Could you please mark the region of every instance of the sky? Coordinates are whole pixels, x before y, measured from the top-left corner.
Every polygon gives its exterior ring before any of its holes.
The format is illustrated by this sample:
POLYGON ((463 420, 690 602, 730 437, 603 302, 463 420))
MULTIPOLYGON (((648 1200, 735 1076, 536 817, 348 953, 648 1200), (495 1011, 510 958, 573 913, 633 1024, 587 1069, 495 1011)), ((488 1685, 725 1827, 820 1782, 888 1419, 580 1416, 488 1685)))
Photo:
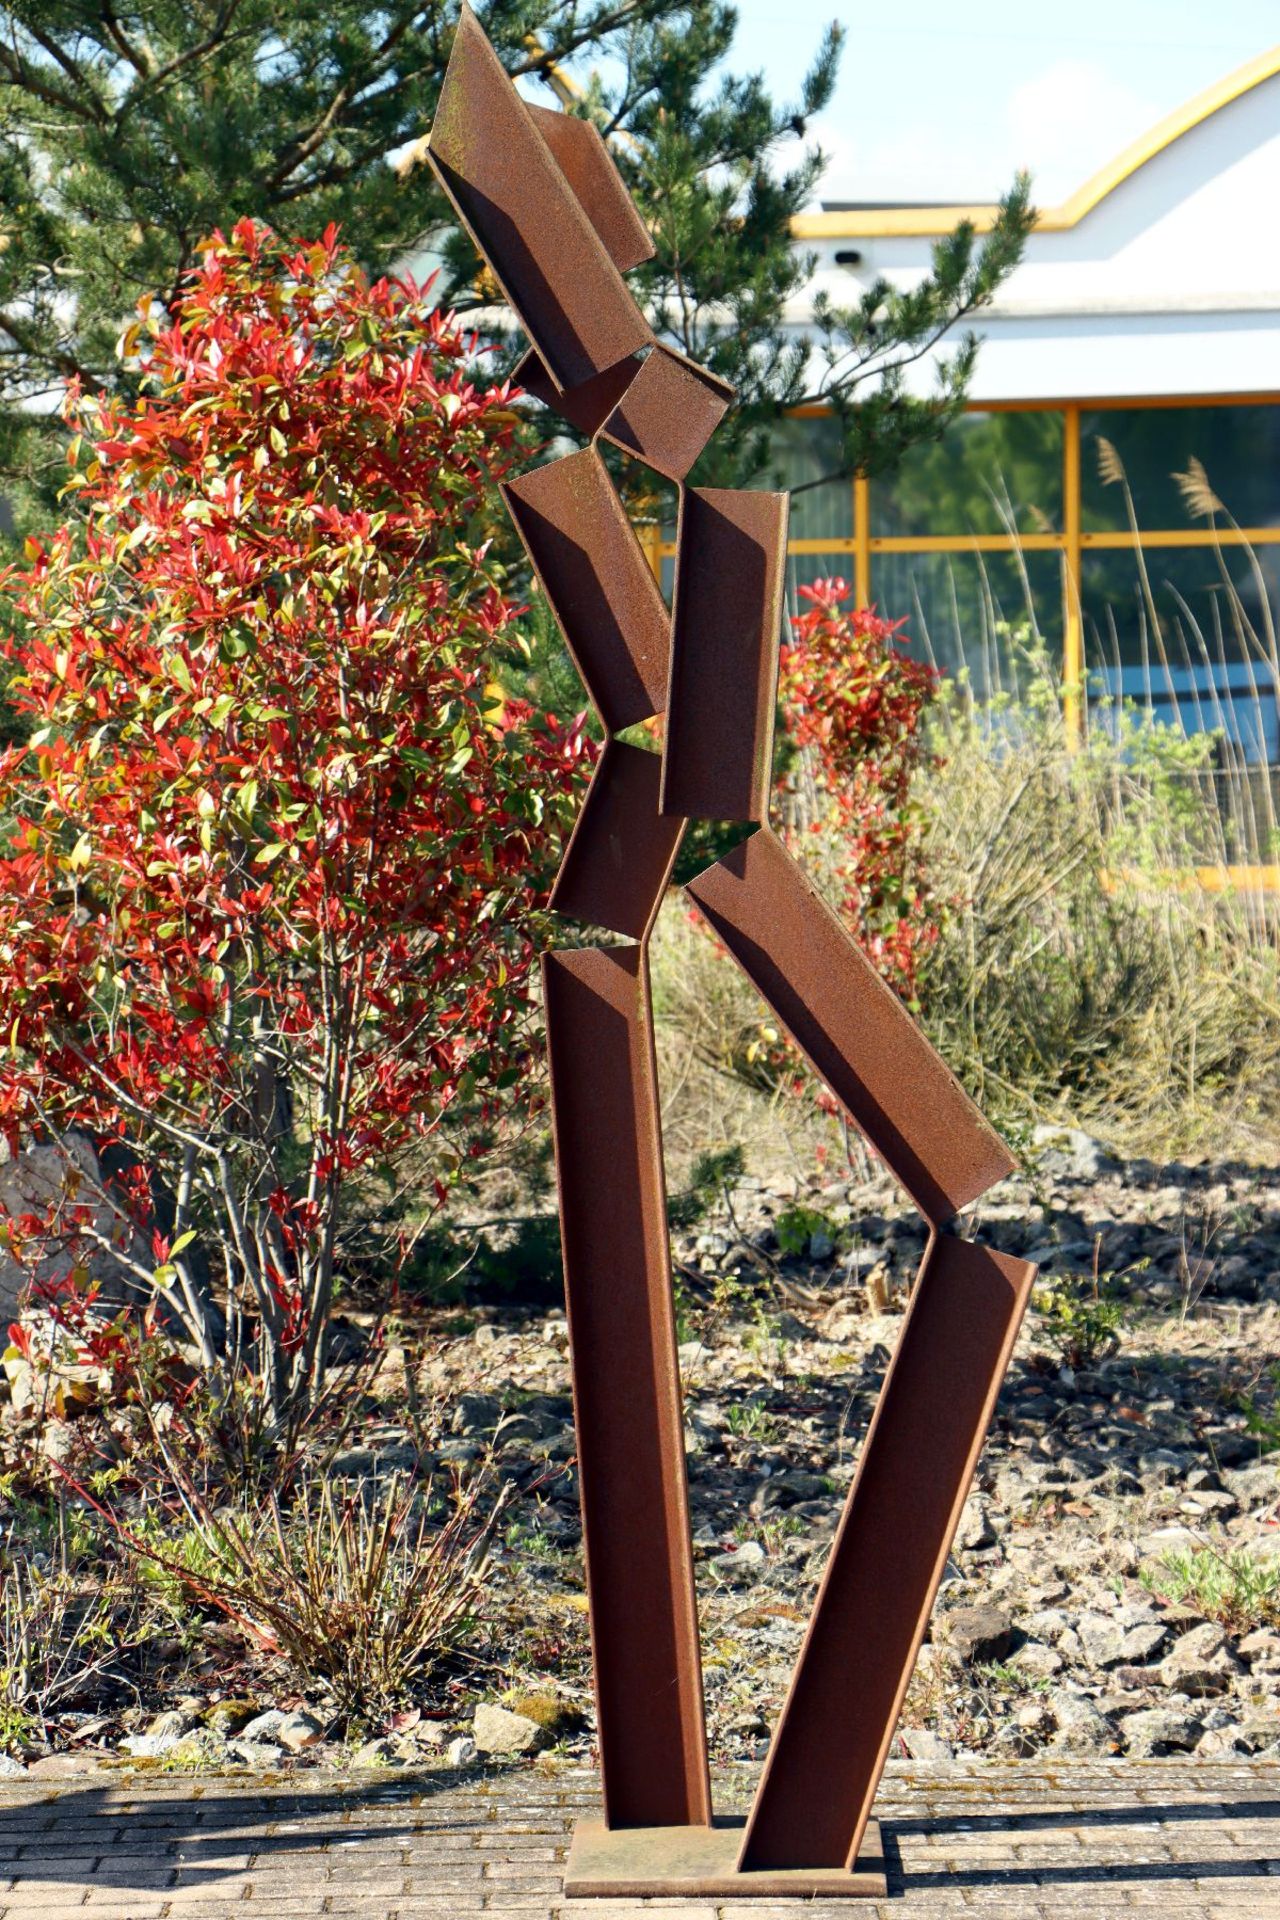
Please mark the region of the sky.
POLYGON ((740 27, 731 63, 737 70, 765 70, 776 95, 792 99, 826 22, 840 17, 848 34, 836 96, 813 130, 830 161, 817 198, 832 200, 987 200, 998 196, 1020 165, 1032 170, 1036 204, 1046 207, 1062 199, 1151 124, 1236 67, 1280 42, 1280 10, 1273 0, 1226 0, 1215 7, 1198 0, 1069 0, 1067 7, 1038 7, 1025 0, 909 0, 909 4, 866 4, 866 0, 738 0, 740 27))

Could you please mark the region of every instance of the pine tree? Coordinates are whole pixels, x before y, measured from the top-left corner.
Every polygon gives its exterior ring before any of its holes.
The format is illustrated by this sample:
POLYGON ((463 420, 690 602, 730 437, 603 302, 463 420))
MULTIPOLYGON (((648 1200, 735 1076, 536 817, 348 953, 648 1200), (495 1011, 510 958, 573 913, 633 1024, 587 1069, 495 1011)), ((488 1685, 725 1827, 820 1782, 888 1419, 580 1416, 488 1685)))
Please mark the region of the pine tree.
MULTIPOLYGON (((316 235, 333 219, 367 265, 380 270, 416 251, 441 252, 461 307, 485 305, 494 294, 418 157, 449 51, 459 0, 382 0, 95 0, 0 0, 0 489, 23 519, 47 511, 64 473, 59 397, 71 379, 90 391, 129 391, 137 367, 118 352, 138 302, 150 294, 170 305, 205 236, 249 214, 293 235, 316 235)), ((732 52, 736 10, 713 0, 487 0, 482 22, 512 75, 570 93, 563 76, 593 61, 592 79, 565 102, 602 126, 656 239, 657 255, 634 279, 657 324, 685 351, 734 383, 741 399, 694 478, 740 485, 766 472, 770 431, 786 407, 822 398, 841 421, 841 471, 879 471, 917 438, 938 434, 962 404, 976 349, 965 339, 945 358, 935 394, 922 400, 905 391, 904 367, 989 297, 1017 258, 1031 218, 1021 180, 983 243, 964 225, 937 247, 933 275, 908 295, 878 284, 848 311, 819 304, 811 342, 784 328, 785 307, 802 289, 813 263, 791 244, 790 219, 810 199, 823 162, 805 135, 834 88, 842 30, 828 29, 795 103, 777 104, 761 75, 718 77, 732 52)))
MULTIPOLYGON (((266 220, 288 235, 317 236, 334 220, 367 265, 384 268, 440 220, 441 204, 423 171, 407 186, 386 162, 429 127, 458 12, 456 0, 426 6, 414 0, 59 0, 0 0, 0 487, 21 514, 49 504, 65 473, 59 396, 72 378, 89 391, 128 391, 131 377, 116 348, 140 298, 153 293, 170 305, 205 236, 247 215, 266 220)), ((603 55, 624 30, 671 14, 671 0, 558 0, 539 8, 524 0, 487 0, 485 25, 513 75, 536 76, 587 50, 603 55)))

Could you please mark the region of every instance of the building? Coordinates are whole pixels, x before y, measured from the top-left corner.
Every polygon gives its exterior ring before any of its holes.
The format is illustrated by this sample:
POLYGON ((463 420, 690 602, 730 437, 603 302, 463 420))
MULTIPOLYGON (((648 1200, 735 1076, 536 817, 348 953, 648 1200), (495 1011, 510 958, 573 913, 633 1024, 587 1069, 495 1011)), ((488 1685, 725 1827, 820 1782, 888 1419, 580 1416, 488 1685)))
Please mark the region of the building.
MULTIPOLYGON (((793 500, 792 583, 839 571, 952 669, 965 664, 980 691, 1005 683, 1016 636, 1033 629, 1062 661, 1067 680, 1145 700, 1158 716, 1222 731, 1237 756, 1253 763, 1280 761, 1278 625, 1280 621, 1280 226, 1270 212, 1280 203, 1280 46, 1220 82, 1159 124, 1059 206, 1043 210, 1022 262, 975 325, 983 341, 968 414, 940 443, 916 450, 890 480, 816 485, 793 500)), ((963 217, 989 226, 990 206, 832 204, 795 222, 796 239, 818 254, 817 281, 838 302, 880 275, 905 284, 927 268, 931 243, 963 217)), ((829 472, 831 424, 818 413, 786 423, 786 483, 796 488, 829 472)))

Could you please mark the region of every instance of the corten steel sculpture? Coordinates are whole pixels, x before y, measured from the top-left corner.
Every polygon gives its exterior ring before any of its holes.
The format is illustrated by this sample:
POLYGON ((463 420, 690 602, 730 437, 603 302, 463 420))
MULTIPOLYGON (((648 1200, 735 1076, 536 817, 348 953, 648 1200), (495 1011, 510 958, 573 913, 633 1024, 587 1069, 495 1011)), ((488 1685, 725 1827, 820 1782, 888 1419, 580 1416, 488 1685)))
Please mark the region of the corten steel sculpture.
POLYGON ((600 135, 587 121, 527 105, 516 92, 472 12, 464 5, 428 147, 439 178, 530 337, 519 381, 589 439, 587 449, 538 468, 503 489, 512 518, 608 737, 552 894, 552 907, 626 942, 548 953, 543 973, 605 1817, 578 1828, 567 1868, 567 1894, 873 1894, 886 1887, 870 1806, 1033 1278, 1032 1266, 956 1237, 948 1223, 1013 1168, 1010 1155, 769 828, 767 815, 788 496, 687 487, 686 476, 733 399, 730 388, 656 339, 622 277, 653 249, 600 135), (648 971, 648 940, 688 820, 742 821, 756 830, 688 885, 690 897, 929 1222, 929 1241, 751 1812, 745 1823, 712 1820, 648 971), (602 438, 680 486, 674 607, 669 614, 600 455, 602 438), (620 742, 620 729, 665 714, 662 756, 620 742))

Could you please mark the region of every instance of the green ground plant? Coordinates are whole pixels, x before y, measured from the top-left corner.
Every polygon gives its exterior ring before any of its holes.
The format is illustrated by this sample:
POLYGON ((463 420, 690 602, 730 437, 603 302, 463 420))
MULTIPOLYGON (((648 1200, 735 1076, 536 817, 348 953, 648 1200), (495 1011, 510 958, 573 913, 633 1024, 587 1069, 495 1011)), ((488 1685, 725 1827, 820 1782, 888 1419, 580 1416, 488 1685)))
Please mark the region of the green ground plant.
POLYGON ((1188 1604, 1238 1635, 1259 1627, 1280 1625, 1280 1557, 1262 1559, 1243 1548, 1224 1549, 1208 1546, 1166 1552, 1155 1566, 1140 1570, 1139 1582, 1147 1591, 1172 1604, 1188 1604))
POLYGON ((1207 891, 1195 883, 1196 868, 1222 858, 1222 822, 1205 774, 1213 738, 1150 725, 1141 713, 1113 708, 1099 716, 1080 747, 1070 738, 1057 681, 1043 654, 1028 648, 1019 692, 980 709, 962 682, 948 685, 933 712, 938 764, 923 781, 930 869, 937 897, 946 902, 939 939, 923 961, 921 993, 927 1030, 960 1076, 997 1120, 1057 1113, 1100 1128, 1138 1152, 1178 1151, 1232 1126, 1243 1132, 1271 1126, 1280 1110, 1280 954, 1247 898, 1207 891))

